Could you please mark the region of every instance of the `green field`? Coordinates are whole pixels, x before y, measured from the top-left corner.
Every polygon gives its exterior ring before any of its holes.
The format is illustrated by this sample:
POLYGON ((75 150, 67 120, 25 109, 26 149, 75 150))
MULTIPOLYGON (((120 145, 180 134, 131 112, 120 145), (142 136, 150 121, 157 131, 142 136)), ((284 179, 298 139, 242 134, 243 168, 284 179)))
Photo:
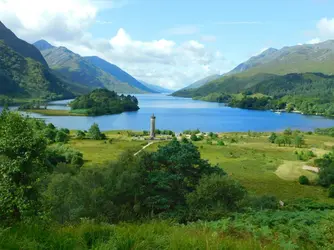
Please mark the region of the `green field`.
POLYGON ((26 110, 26 112, 36 113, 41 114, 47 116, 87 116, 87 114, 85 110, 78 110, 74 111, 68 110, 61 110, 43 109, 29 109, 31 110, 26 110))
MULTIPOLYGON (((205 140, 193 143, 198 146, 202 157, 213 164, 217 164, 227 172, 231 176, 241 182, 251 194, 258 195, 268 194, 277 196, 280 200, 287 201, 302 198, 311 198, 316 201, 334 203, 334 200, 327 197, 327 191, 321 187, 313 185, 307 186, 298 184, 298 179, 300 175, 307 175, 313 184, 317 177, 315 173, 302 169, 302 165, 312 165, 313 160, 306 162, 298 160, 295 151, 303 151, 312 150, 319 157, 330 150, 334 141, 334 137, 315 135, 305 135, 306 146, 298 149, 292 146, 280 147, 274 144, 268 142, 269 133, 257 133, 253 135, 246 133, 220 133, 219 138, 225 142, 225 146, 218 146, 214 140, 212 145, 207 144, 205 140), (238 143, 230 143, 231 138, 235 138, 238 143)), ((132 138, 127 135, 127 131, 110 131, 106 133, 108 139, 104 141, 86 140, 78 140, 72 139, 69 144, 83 153, 86 167, 112 160, 116 160, 121 153, 127 150, 135 152, 139 151, 148 142, 144 141, 132 141, 132 138), (112 143, 107 142, 112 137, 112 143)), ((156 141, 144 150, 149 151, 155 151, 159 146, 168 143, 161 141, 156 141)))

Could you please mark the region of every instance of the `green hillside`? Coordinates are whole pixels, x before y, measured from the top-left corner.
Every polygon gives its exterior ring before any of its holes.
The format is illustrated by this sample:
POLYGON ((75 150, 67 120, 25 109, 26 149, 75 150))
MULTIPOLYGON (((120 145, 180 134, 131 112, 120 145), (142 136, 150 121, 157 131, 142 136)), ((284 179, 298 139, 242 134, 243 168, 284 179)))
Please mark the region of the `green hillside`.
POLYGON ((60 74, 65 78, 70 81, 90 88, 106 88, 117 92, 126 93, 142 93, 143 91, 136 88, 126 83, 121 82, 111 75, 97 67, 87 60, 64 47, 55 47, 50 49, 42 50, 41 52, 46 60, 50 68, 51 68, 60 74))
POLYGON ((289 111, 299 111, 308 114, 317 114, 334 116, 334 76, 325 75, 321 73, 294 73, 285 75, 263 74, 252 75, 247 77, 240 74, 225 77, 209 83, 199 88, 190 90, 183 90, 173 93, 173 96, 190 97, 207 101, 220 102, 226 103, 230 106, 251 109, 286 109, 289 111))
POLYGON ((4 41, 5 44, 15 51, 20 54, 24 57, 28 57, 37 61, 41 63, 46 66, 47 66, 47 64, 45 60, 37 48, 34 46, 20 39, 10 30, 0 21, 0 40, 4 41))
POLYGON ((308 44, 285 47, 279 50, 271 48, 258 55, 251 58, 247 61, 239 65, 227 74, 243 73, 241 74, 247 76, 259 73, 267 73, 284 75, 290 73, 320 72, 326 74, 334 74, 333 61, 334 63, 334 40, 330 40, 316 44, 308 44))
POLYGON ((4 42, 0 41, 0 95, 1 95, 19 98, 28 98, 32 97, 34 98, 49 99, 72 98, 73 94, 68 90, 63 81, 56 77, 47 67, 36 61, 30 58, 26 58, 10 48, 4 42))

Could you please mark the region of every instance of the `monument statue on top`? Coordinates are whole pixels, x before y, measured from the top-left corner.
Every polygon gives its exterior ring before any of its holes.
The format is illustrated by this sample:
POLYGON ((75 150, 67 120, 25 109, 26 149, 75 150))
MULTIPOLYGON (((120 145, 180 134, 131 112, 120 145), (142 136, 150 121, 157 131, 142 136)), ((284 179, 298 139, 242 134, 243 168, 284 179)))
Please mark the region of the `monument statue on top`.
POLYGON ((155 120, 156 118, 153 113, 150 120, 150 126, 151 124, 150 129, 150 135, 151 139, 154 139, 155 135, 155 120))

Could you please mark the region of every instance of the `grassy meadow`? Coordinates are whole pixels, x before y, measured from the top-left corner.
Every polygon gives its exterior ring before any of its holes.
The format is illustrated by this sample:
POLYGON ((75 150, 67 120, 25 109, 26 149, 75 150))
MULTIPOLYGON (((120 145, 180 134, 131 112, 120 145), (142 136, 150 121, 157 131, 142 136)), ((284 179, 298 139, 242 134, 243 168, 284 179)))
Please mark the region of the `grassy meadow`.
MULTIPOLYGON (((305 139, 306 145, 301 148, 296 148, 292 146, 279 146, 268 141, 269 133, 220 133, 218 138, 223 140, 226 145, 220 146, 214 140, 210 146, 205 140, 193 143, 199 148, 202 158, 207 160, 213 164, 217 164, 226 171, 229 175, 238 180, 241 184, 245 186, 250 193, 256 195, 262 195, 266 194, 273 195, 284 201, 289 201, 301 198, 311 198, 316 201, 323 202, 334 203, 334 200, 327 197, 327 191, 321 187, 312 185, 308 186, 298 184, 298 176, 305 175, 313 182, 317 179, 317 174, 313 172, 303 169, 303 165, 312 166, 313 160, 305 161, 298 160, 295 151, 306 151, 311 150, 319 157, 328 152, 334 144, 334 138, 329 136, 315 135, 309 135, 305 134, 305 139), (229 143, 233 137, 237 141, 233 143, 229 143)), ((147 145, 147 141, 132 140, 128 135, 127 131, 106 131, 107 139, 103 141, 70 139, 69 145, 83 153, 85 162, 84 167, 88 167, 108 161, 112 160, 116 160, 121 153, 127 150, 135 152, 139 151, 143 146, 147 145)), ((144 150, 154 152, 159 146, 168 143, 164 141, 156 141, 144 150)))

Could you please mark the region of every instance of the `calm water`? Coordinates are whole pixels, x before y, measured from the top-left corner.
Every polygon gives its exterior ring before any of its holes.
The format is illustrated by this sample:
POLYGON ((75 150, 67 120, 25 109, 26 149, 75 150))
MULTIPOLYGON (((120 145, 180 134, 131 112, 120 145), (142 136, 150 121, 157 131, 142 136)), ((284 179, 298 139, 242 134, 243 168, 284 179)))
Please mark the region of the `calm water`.
MULTIPOLYGON (((334 126, 334 120, 322 117, 314 116, 307 116, 296 114, 283 113, 280 115, 267 111, 256 111, 225 107, 223 104, 213 103, 198 101, 186 98, 180 98, 157 94, 148 94, 144 95, 136 95, 139 101, 140 110, 136 112, 128 112, 116 115, 108 115, 96 117, 49 117, 36 114, 31 114, 31 116, 46 119, 47 122, 51 122, 58 127, 65 127, 71 129, 77 129, 86 130, 95 122, 99 124, 101 130, 116 130, 120 129, 143 130, 148 130, 152 113, 156 114, 156 120, 157 128, 162 129, 169 129, 178 132, 188 129, 199 129, 203 131, 221 132, 226 131, 278 131, 289 127, 293 129, 308 130, 312 130, 319 127, 329 127, 334 126)), ((51 104, 48 108, 60 109, 69 109, 64 105, 69 101, 58 101, 51 104)))

